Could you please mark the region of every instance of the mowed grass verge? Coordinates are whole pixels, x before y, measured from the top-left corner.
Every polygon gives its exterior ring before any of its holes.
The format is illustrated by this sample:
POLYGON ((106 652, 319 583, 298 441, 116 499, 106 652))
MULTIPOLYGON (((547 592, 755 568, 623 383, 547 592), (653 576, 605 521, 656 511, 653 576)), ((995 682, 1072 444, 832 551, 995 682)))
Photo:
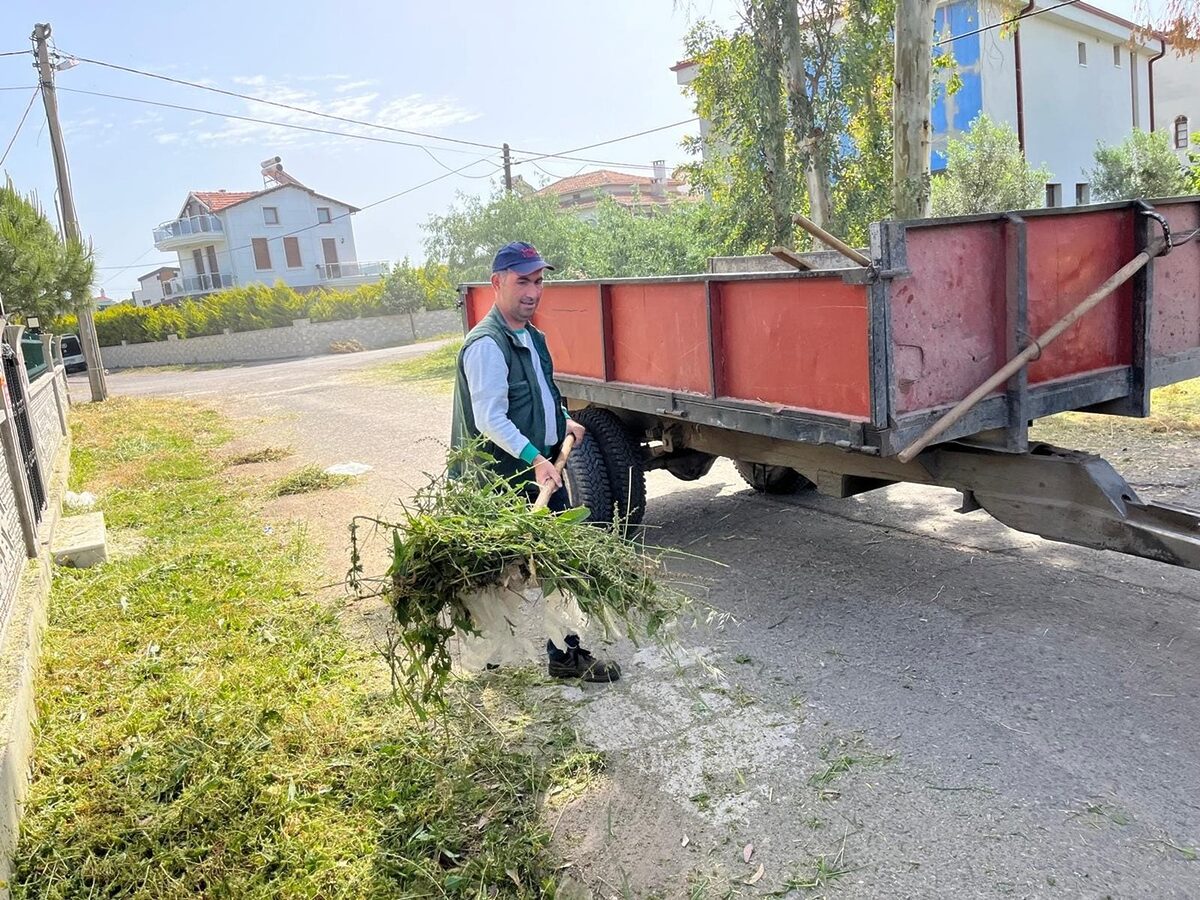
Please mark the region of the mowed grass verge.
POLYGON ((311 569, 315 555, 298 539, 268 535, 253 509, 267 490, 224 474, 215 450, 229 438, 229 425, 211 410, 181 402, 117 399, 73 409, 72 489, 97 492, 109 527, 138 533, 137 553, 89 570, 57 570, 37 689, 38 716, 34 777, 22 827, 13 888, 19 898, 346 897, 553 896, 554 888, 540 808, 547 790, 563 790, 562 761, 578 751, 564 710, 549 700, 535 701, 515 677, 457 686, 447 719, 421 725, 394 702, 380 678, 381 662, 346 638, 332 615, 303 592, 326 576, 311 569))
POLYGON ((460 336, 449 341, 440 347, 414 358, 378 366, 364 371, 364 377, 375 383, 414 383, 443 393, 452 390, 456 373, 457 357, 463 342, 460 336))

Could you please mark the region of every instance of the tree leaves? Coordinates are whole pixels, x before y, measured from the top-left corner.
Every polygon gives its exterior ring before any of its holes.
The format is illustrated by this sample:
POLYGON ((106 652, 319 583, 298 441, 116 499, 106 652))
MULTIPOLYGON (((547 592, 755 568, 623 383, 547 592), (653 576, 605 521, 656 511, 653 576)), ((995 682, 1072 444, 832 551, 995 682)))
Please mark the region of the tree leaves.
POLYGON ((9 179, 0 190, 0 291, 6 313, 40 317, 47 323, 60 314, 90 303, 94 265, 90 249, 78 242, 62 242, 38 204, 35 195, 22 196, 9 179))

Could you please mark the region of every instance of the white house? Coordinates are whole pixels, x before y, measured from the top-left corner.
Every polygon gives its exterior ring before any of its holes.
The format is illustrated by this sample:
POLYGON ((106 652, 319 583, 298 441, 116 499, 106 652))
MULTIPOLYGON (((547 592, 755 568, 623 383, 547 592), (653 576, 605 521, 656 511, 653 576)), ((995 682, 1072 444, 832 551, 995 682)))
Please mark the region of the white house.
POLYGON ((1181 162, 1187 163, 1189 151, 1200 152, 1200 148, 1192 136, 1200 131, 1200 55, 1189 57, 1178 56, 1168 49, 1167 54, 1155 64, 1154 76, 1156 129, 1166 130, 1181 162))
POLYGON ((665 161, 656 159, 653 164, 653 177, 602 169, 560 179, 536 191, 539 196, 558 196, 561 209, 584 221, 595 221, 596 209, 602 197, 608 197, 628 209, 648 213, 686 196, 687 184, 668 177, 665 161))
MULTIPOLYGON (((935 42, 940 52, 952 52, 961 86, 953 95, 938 89, 931 112, 932 140, 931 171, 944 171, 948 138, 964 132, 980 113, 1012 127, 1030 164, 1047 166, 1052 175, 1046 186, 1045 205, 1056 206, 1090 203, 1089 169, 1093 168, 1096 144, 1114 145, 1126 139, 1132 130, 1173 129, 1176 116, 1190 116, 1195 130, 1200 63, 1165 59, 1163 41, 1143 35, 1134 23, 1085 2, 1059 3, 1034 0, 1023 5, 991 0, 953 0, 938 6, 935 15, 935 42), (1166 104, 1157 95, 1165 75, 1173 86, 1166 88, 1173 100, 1166 104), (1019 14, 1025 15, 1017 29, 1002 24, 1019 14)), ((684 62, 672 67, 681 86, 695 78, 695 63, 684 62)), ((938 69, 934 78, 944 84, 950 73, 938 69)))
POLYGON ((355 207, 316 192, 283 174, 280 166, 278 173, 263 171, 280 182, 257 192, 190 191, 177 217, 153 229, 156 249, 178 252, 180 275, 169 282, 172 297, 191 296, 255 282, 271 284, 281 281, 294 288, 347 287, 379 279, 386 263, 358 261, 351 219, 355 207))
POLYGON ((172 297, 173 284, 181 273, 177 267, 164 266, 138 277, 139 288, 133 291, 132 297, 134 305, 141 307, 156 305, 172 297))

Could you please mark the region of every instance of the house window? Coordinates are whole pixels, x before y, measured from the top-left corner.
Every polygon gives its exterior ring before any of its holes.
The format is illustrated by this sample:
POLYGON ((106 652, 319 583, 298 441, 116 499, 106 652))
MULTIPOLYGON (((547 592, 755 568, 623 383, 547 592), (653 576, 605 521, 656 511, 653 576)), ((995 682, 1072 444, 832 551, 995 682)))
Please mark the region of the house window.
POLYGON ((1060 207, 1062 204, 1062 188, 1061 184, 1055 183, 1048 183, 1046 186, 1046 207, 1060 207))
POLYGON ((317 207, 317 218, 319 224, 327 224, 331 222, 330 208, 326 207, 317 207))
POLYGON ((1186 149, 1189 145, 1189 122, 1187 116, 1178 116, 1174 122, 1174 145, 1176 149, 1186 149))
POLYGON ((263 207, 264 223, 267 225, 278 225, 279 221, 278 208, 274 207, 263 207))
POLYGON ((297 237, 286 237, 283 240, 287 268, 300 268, 302 265, 300 251, 297 237))
POLYGON ((1075 206, 1082 206, 1090 204, 1090 185, 1087 183, 1076 183, 1075 188, 1075 206))
POLYGON ((1078 64, 1081 66, 1087 66, 1087 47, 1086 43, 1081 41, 1077 43, 1078 64))
POLYGON ((256 270, 269 270, 272 268, 267 238, 252 238, 252 248, 256 270))
POLYGON ((1121 45, 1115 44, 1113 47, 1113 65, 1118 68, 1121 67, 1121 45))

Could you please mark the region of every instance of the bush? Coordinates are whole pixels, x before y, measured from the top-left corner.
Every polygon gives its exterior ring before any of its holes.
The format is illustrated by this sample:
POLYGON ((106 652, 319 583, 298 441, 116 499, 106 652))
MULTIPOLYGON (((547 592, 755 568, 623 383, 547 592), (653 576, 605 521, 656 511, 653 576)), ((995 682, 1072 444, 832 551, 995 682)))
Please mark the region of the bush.
MULTIPOLYGON (((350 291, 320 291, 301 293, 282 283, 273 285, 255 284, 237 287, 177 304, 142 308, 120 304, 94 315, 100 346, 118 346, 123 340, 132 343, 165 340, 169 334, 178 334, 181 338, 220 334, 226 329, 237 332, 289 326, 295 319, 309 318, 315 321, 330 321, 382 315, 390 313, 383 302, 383 285, 379 283, 362 286, 350 291)), ((78 332, 74 316, 63 316, 55 321, 54 329, 62 333, 78 332)))
POLYGON ((979 115, 962 137, 948 140, 946 172, 932 181, 932 208, 935 216, 966 215, 1036 207, 1041 205, 1043 187, 1052 177, 1046 168, 1033 169, 1021 153, 1018 137, 1010 126, 993 123, 987 116, 979 115))
POLYGON ((1141 198, 1146 199, 1168 197, 1187 193, 1189 189, 1188 177, 1170 145, 1167 132, 1163 131, 1151 133, 1135 130, 1123 143, 1114 147, 1105 147, 1099 144, 1095 153, 1096 166, 1089 173, 1094 200, 1111 201, 1141 198))

